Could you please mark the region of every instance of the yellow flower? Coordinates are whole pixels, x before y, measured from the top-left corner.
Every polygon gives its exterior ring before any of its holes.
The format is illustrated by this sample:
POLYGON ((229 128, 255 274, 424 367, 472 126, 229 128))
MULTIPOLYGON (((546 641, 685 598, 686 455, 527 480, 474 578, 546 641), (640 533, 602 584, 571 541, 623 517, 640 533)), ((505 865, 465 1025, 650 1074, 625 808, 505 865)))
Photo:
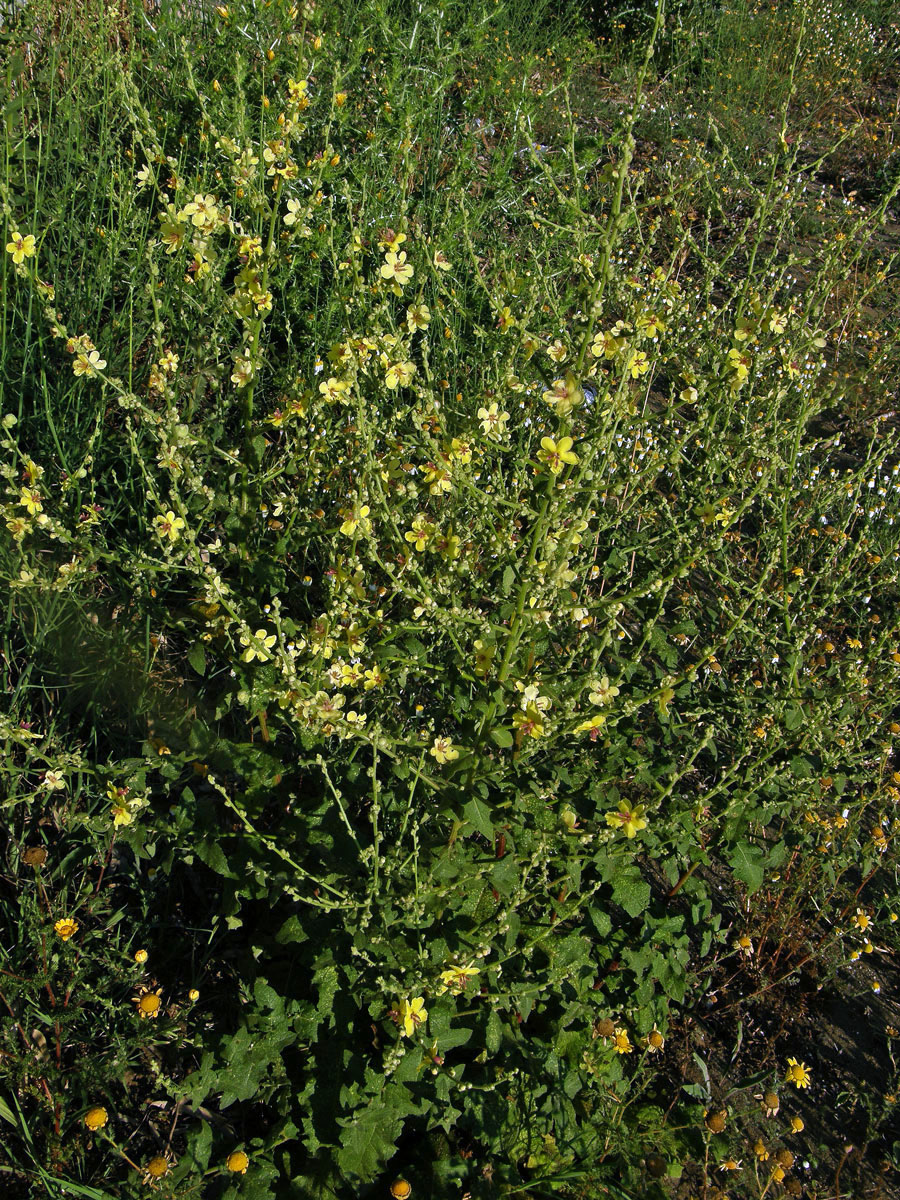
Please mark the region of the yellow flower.
POLYGON ((144 949, 138 949, 134 955, 134 961, 138 964, 143 964, 147 962, 148 958, 148 952, 144 949))
POLYGON ((599 729, 606 723, 606 717, 602 714, 598 714, 582 722, 575 728, 575 732, 590 732, 592 740, 597 739, 599 729))
POLYGON ((106 361, 101 358, 99 352, 95 350, 91 350, 88 354, 80 353, 73 362, 73 371, 78 376, 84 375, 93 376, 100 370, 104 369, 107 365, 106 361))
POLYGON ((249 663, 256 659, 267 661, 272 657, 267 651, 274 646, 277 639, 275 634, 267 634, 266 629, 258 629, 252 636, 241 635, 240 643, 247 648, 242 656, 242 661, 249 663))
POLYGON ((416 364, 410 361, 403 361, 388 365, 385 377, 385 384, 390 390, 394 390, 399 386, 407 387, 416 371, 416 364))
POLYGON ((759 1138, 754 1145, 753 1150, 754 1154, 760 1161, 764 1161, 768 1160, 770 1156, 769 1152, 762 1141, 759 1138))
POLYGON ((390 1193, 394 1200, 409 1200, 412 1190, 411 1186, 407 1180, 403 1179, 397 1179, 390 1185, 390 1193))
POLYGON ((246 1174, 249 1164, 249 1159, 246 1153, 241 1150, 235 1150, 226 1159, 225 1164, 228 1171, 234 1173, 246 1174))
POLYGON ((124 800, 114 804, 111 810, 115 827, 130 825, 133 821, 133 814, 129 805, 124 800))
POLYGON ((803 1131, 805 1127, 804 1121, 798 1116, 791 1117, 791 1131, 794 1133, 799 1133, 803 1131))
POLYGON ((504 306, 498 315, 497 325, 500 330, 505 333, 516 324, 516 319, 508 306, 504 306))
POLYGON ((6 244, 6 250, 12 255, 13 261, 16 265, 21 264, 25 259, 35 256, 35 239, 33 235, 21 235, 17 230, 10 233, 11 241, 6 244))
POLYGON ((404 535, 406 541, 414 545, 416 551, 422 553, 434 534, 434 527, 424 515, 417 515, 413 521, 411 530, 407 531, 404 535))
POLYGON ((106 1125, 108 1118, 108 1112, 103 1106, 95 1106, 88 1110, 84 1117, 84 1123, 88 1129, 94 1131, 106 1125))
POLYGON ((632 810, 626 802, 622 801, 618 804, 618 812, 611 812, 606 814, 606 823, 612 827, 621 829, 629 839, 633 839, 637 832, 647 827, 647 822, 643 815, 645 811, 645 805, 639 805, 632 810))
POLYGON ((33 489, 23 488, 20 495, 20 505, 26 507, 27 511, 30 515, 36 515, 42 511, 42 499, 40 493, 33 489))
POLYGON ((195 1003, 199 999, 200 995, 199 990, 195 988, 191 988, 188 993, 188 998, 191 1003, 195 1003))
POLYGON ((340 527, 340 532, 348 536, 354 535, 359 526, 365 533, 370 527, 371 523, 367 520, 370 510, 369 505, 363 505, 353 510, 341 509, 339 514, 345 518, 343 523, 340 527))
POLYGON ((516 712, 513 717, 513 726, 525 735, 537 739, 544 735, 545 729, 543 714, 535 703, 528 703, 525 709, 516 712))
POLYGON ((464 991, 469 979, 479 975, 479 970, 471 966, 455 966, 442 972, 440 977, 444 987, 456 992, 464 991))
POLYGON ((431 314, 428 306, 421 302, 410 306, 407 310, 407 326, 411 334, 418 329, 423 329, 427 327, 431 319, 431 314))
POLYGON ((158 535, 164 541, 167 537, 170 543, 174 543, 180 538, 180 532, 185 526, 185 521, 172 510, 168 510, 165 515, 156 516, 155 521, 158 535))
POLYGON ((410 281, 414 273, 414 268, 406 261, 407 256, 405 251, 395 252, 390 250, 385 256, 385 262, 382 266, 380 272, 382 278, 391 280, 401 285, 410 281))
POLYGON ((627 1031, 622 1029, 615 1032, 614 1039, 614 1044, 616 1052, 621 1055, 627 1054, 632 1052, 633 1048, 628 1035, 627 1031))
POLYGON ((161 987, 152 992, 149 988, 141 988, 139 993, 131 999, 137 1006, 137 1013, 141 1019, 157 1019, 161 1008, 161 987))
POLYGON ((799 1088, 808 1088, 810 1083, 810 1078, 809 1069, 806 1064, 798 1061, 794 1058, 788 1058, 788 1069, 785 1076, 785 1081, 794 1083, 799 1088))
POLYGON ((573 439, 567 436, 560 439, 558 443, 549 437, 543 437, 541 441, 541 449, 538 453, 538 458, 547 463, 553 475, 559 475, 567 464, 574 464, 578 461, 577 457, 572 451, 573 439))
POLYGON ((59 920, 55 923, 54 928, 58 936, 65 942, 72 938, 79 929, 79 923, 71 918, 65 918, 59 920))
POLYGON ((650 366, 646 353, 639 351, 635 351, 632 355, 628 363, 627 369, 634 380, 646 374, 650 366))
POLYGON ((608 676, 604 676, 598 681, 594 681, 591 685, 591 689, 589 697, 590 702, 601 707, 609 704, 619 695, 620 689, 610 685, 608 676))
POLYGON ((452 265, 441 250, 436 250, 433 259, 434 266, 439 270, 445 272, 452 269, 452 265))
POLYGON ((459 757, 459 751, 453 746, 450 737, 436 737, 434 743, 429 752, 436 760, 441 765, 453 761, 459 757))
POLYGON ((214 226, 218 218, 218 211, 215 199, 212 195, 203 195, 198 193, 177 215, 179 221, 190 217, 193 227, 209 229, 214 226))
POLYGON ((425 1023, 428 1014, 424 1006, 424 997, 415 997, 411 1001, 401 1000, 399 1008, 399 1015, 405 1036, 412 1036, 414 1030, 425 1023))
POLYGON ((501 436, 505 431, 505 425, 511 415, 507 412, 500 413, 497 402, 493 402, 487 407, 480 407, 477 415, 484 433, 489 436, 501 436))
POLYGON ((171 1157, 167 1154, 162 1155, 155 1155, 148 1161, 144 1168, 144 1182, 152 1186, 159 1180, 163 1178, 168 1174, 171 1167, 171 1157))

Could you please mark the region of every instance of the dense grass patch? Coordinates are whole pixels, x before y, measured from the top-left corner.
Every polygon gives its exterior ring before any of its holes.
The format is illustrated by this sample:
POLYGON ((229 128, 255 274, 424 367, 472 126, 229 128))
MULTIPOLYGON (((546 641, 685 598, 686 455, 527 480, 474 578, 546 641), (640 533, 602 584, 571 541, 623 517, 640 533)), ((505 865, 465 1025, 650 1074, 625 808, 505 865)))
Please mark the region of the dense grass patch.
POLYGON ((0 1187, 11 1195, 267 1197, 720 1196, 881 1194, 896 1163, 896 807, 900 792, 900 627, 897 396, 897 28, 889 13, 841 2, 595 13, 491 3, 67 6, 36 0, 6 21, 0 398, 4 840, 0 1060, 0 1187))

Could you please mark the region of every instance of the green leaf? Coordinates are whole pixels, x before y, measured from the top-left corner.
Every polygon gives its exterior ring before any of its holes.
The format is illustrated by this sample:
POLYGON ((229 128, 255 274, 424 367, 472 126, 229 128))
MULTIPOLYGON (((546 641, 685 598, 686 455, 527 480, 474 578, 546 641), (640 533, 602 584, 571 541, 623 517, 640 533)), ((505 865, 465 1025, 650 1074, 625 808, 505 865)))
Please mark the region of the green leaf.
POLYGON ((380 1098, 373 1099, 367 1107, 357 1110, 351 1117, 340 1119, 343 1130, 340 1149, 336 1153, 337 1164, 345 1175, 368 1181, 378 1174, 387 1160, 393 1155, 402 1129, 404 1117, 412 1110, 395 1088, 387 1088, 380 1098))
POLYGON ((485 1040, 485 1044, 487 1049, 490 1054, 495 1054, 499 1051, 502 1041, 502 1024, 498 1013, 492 1009, 489 1016, 486 1029, 485 1040))
POLYGON ((187 659, 192 668, 201 676, 205 676, 207 663, 205 650, 201 642, 196 642, 188 652, 187 659))
POLYGON ((762 886, 764 875, 763 864, 765 860, 765 853, 761 848, 742 840, 734 848, 728 860, 736 878, 743 882, 747 886, 748 894, 753 894, 762 886))
POLYGON ((504 570, 501 589, 502 595, 508 596, 515 580, 515 572, 512 566, 508 565, 504 570))
POLYGON ((650 887, 635 868, 624 870, 615 878, 613 890, 613 901, 624 909, 631 917, 636 917, 647 908, 650 898, 650 887))
POLYGON ((513 737, 509 730, 503 727, 497 726, 491 730, 490 736, 497 746, 503 749, 513 746, 513 737))
POLYGON ((493 841, 494 831, 490 816, 490 810, 488 806, 476 798, 466 803, 463 808, 463 814, 468 822, 489 841, 493 841))

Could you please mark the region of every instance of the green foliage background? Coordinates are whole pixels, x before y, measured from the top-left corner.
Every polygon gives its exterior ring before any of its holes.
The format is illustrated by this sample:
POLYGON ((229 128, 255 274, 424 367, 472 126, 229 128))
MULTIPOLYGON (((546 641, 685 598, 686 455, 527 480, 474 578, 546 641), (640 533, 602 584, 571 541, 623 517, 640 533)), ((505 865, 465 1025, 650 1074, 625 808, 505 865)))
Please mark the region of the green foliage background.
POLYGON ((650 1038, 710 997, 714 968, 741 966, 740 934, 757 939, 760 988, 792 978, 811 957, 836 976, 863 945, 862 911, 884 932, 896 897, 893 849, 900 638, 897 622, 896 160, 877 118, 850 127, 830 106, 895 68, 896 31, 856 10, 738 8, 706 15, 707 58, 681 49, 682 13, 659 10, 629 43, 615 21, 599 43, 550 10, 463 5, 231 5, 217 9, 54 8, 37 0, 3 28, 6 71, 2 344, 4 862, 0 1168, 12 1186, 59 1195, 342 1196, 380 1194, 403 1173, 419 1195, 666 1195, 683 1170, 713 1171, 729 1150, 704 1121, 716 1104, 737 1115, 783 1070, 790 1035, 724 1098, 706 1075, 684 1087, 650 1038), (751 38, 770 48, 781 90, 758 76, 751 38), (850 162, 866 175, 862 190, 830 182, 850 162), (142 1020, 135 999, 158 993, 160 1015, 142 1020), (408 256, 412 277, 389 276, 392 252, 408 256), (15 235, 36 237, 35 254, 15 254, 15 235), (99 1104, 109 1119, 95 1132, 83 1120, 99 1104), (246 1175, 227 1167, 234 1150, 249 1155, 246 1175), (741 79, 723 92, 724 63, 741 79))

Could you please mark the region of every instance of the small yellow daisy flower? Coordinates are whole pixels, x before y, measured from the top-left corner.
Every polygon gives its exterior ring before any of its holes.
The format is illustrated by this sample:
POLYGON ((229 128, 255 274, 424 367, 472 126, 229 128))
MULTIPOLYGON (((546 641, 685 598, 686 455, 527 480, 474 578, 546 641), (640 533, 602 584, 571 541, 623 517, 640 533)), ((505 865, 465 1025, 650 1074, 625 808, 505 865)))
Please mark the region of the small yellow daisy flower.
POLYGON ((89 1109, 84 1118, 84 1123, 89 1130, 94 1131, 106 1125, 108 1120, 108 1112, 103 1106, 96 1106, 89 1109))
POLYGON ((249 1159, 246 1153, 241 1150, 237 1150, 229 1154, 225 1161, 226 1169, 232 1173, 246 1174, 249 1164, 249 1159))
POLYGON ((65 918, 57 921, 54 926, 55 931, 62 941, 66 942, 75 935, 79 928, 79 923, 75 920, 71 918, 65 918))
POLYGON ((810 1083, 810 1076, 809 1069, 805 1063, 799 1062, 794 1058, 788 1058, 788 1069, 785 1076, 785 1081, 793 1083, 799 1088, 808 1088, 810 1083))
POLYGON ((137 1005, 137 1013, 141 1019, 157 1019, 161 1008, 161 999, 162 987, 152 991, 148 988, 141 988, 138 994, 131 999, 137 1005))

